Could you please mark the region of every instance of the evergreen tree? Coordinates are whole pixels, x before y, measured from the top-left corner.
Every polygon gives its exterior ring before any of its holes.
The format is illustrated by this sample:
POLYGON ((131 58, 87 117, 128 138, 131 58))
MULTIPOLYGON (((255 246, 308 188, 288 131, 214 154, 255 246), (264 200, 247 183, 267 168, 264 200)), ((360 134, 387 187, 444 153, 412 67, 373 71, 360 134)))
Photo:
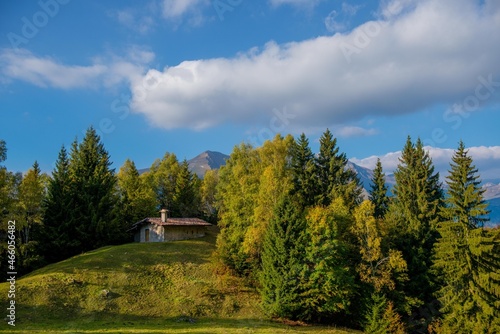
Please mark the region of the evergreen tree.
POLYGON ((293 145, 291 151, 291 166, 293 189, 292 193, 296 195, 303 207, 315 204, 315 198, 318 193, 318 182, 316 176, 314 156, 309 146, 309 141, 303 132, 298 139, 293 145))
POLYGON ((262 255, 262 269, 260 278, 262 302, 265 312, 272 317, 280 317, 299 320, 303 313, 303 305, 301 283, 301 274, 304 265, 305 243, 305 218, 301 211, 288 195, 284 195, 275 208, 274 217, 269 223, 264 239, 262 255))
POLYGON ((199 193, 200 183, 198 177, 189 170, 189 165, 185 159, 180 165, 180 169, 176 179, 174 198, 175 208, 177 211, 172 212, 172 216, 185 217, 194 217, 199 216, 200 200, 199 193))
POLYGON ((74 142, 71 153, 69 171, 71 182, 70 194, 73 201, 73 210, 71 214, 72 220, 76 227, 77 232, 74 236, 80 243, 80 251, 85 251, 112 243, 121 242, 125 239, 125 234, 119 221, 116 204, 118 199, 115 192, 116 178, 114 170, 110 169, 111 164, 108 153, 105 149, 95 129, 90 127, 81 143, 74 142))
MULTIPOLYGON (((433 164, 420 139, 414 145, 409 136, 401 155, 400 162, 394 174, 396 181, 393 191, 394 196, 389 206, 389 210, 386 216, 386 222, 390 225, 391 239, 394 248, 401 251, 408 266, 408 276, 412 279, 404 286, 404 292, 407 296, 408 305, 415 311, 418 306, 429 303, 433 300, 433 289, 434 278, 431 271, 431 264, 432 248, 437 236, 436 228, 440 218, 439 211, 442 206, 443 195, 439 178, 439 173, 435 173, 433 164)), ((416 324, 420 326, 431 319, 417 319, 416 324)), ((404 305, 398 305, 400 309, 404 305)))
POLYGON ((443 221, 439 225, 439 230, 440 237, 435 245, 435 268, 442 274, 443 284, 438 292, 439 299, 442 306, 444 332, 493 333, 500 328, 500 260, 500 241, 492 234, 483 229, 483 225, 487 220, 488 211, 483 196, 485 190, 481 189, 478 172, 462 141, 452 159, 450 174, 447 178, 448 194, 446 205, 442 210, 443 221))
POLYGON ((78 253, 82 243, 78 239, 76 224, 73 219, 72 215, 74 202, 71 192, 71 181, 69 173, 69 161, 67 151, 63 145, 59 153, 52 176, 48 183, 47 195, 44 201, 43 206, 44 213, 43 220, 43 226, 38 237, 40 250, 46 261, 50 263, 58 261, 78 253))
POLYGON ((320 138, 320 152, 315 160, 316 164, 317 183, 316 198, 316 203, 322 205, 329 205, 335 197, 342 197, 351 211, 360 203, 360 197, 362 190, 359 180, 354 170, 348 167, 348 160, 345 153, 340 153, 336 138, 334 138, 331 132, 327 129, 320 138))
POLYGON ((377 159, 376 169, 375 167, 371 183, 371 187, 369 197, 370 201, 374 204, 374 214, 375 218, 383 218, 388 209, 389 199, 387 195, 388 190, 386 184, 385 176, 380 159, 377 159))
POLYGON ((6 142, 4 140, 0 140, 0 163, 4 162, 7 158, 7 153, 6 142))

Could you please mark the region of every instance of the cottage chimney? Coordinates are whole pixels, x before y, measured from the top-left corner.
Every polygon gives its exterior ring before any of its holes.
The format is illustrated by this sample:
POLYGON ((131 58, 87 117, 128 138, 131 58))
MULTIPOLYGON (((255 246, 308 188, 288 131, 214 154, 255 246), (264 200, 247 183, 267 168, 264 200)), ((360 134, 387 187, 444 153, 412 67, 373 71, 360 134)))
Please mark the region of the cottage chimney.
POLYGON ((167 219, 168 215, 168 210, 164 208, 161 211, 160 209, 161 218, 161 222, 165 223, 167 219))

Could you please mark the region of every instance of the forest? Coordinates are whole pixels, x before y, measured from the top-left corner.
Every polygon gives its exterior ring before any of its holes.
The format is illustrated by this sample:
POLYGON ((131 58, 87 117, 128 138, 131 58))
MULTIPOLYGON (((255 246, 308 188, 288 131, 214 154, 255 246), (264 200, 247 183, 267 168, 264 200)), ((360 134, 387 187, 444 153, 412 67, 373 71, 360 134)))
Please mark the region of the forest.
POLYGON ((133 161, 128 159, 115 173, 109 154, 92 126, 81 142, 74 141, 69 150, 62 146, 53 172, 49 175, 41 171, 36 161, 25 174, 11 172, 1 165, 8 157, 7 143, 0 140, 0 162, 1 272, 6 275, 8 262, 7 232, 9 220, 16 220, 16 269, 22 275, 35 269, 102 246, 132 242, 131 235, 127 231, 133 223, 145 217, 156 216, 159 208, 168 208, 173 217, 200 217, 220 226, 214 258, 234 274, 245 278, 247 285, 260 291, 262 308, 269 317, 308 323, 318 323, 362 329, 367 333, 496 333, 500 328, 500 230, 483 227, 488 218, 488 209, 483 197, 480 175, 463 142, 459 142, 443 184, 421 140, 408 137, 394 175, 396 183, 393 189, 388 189, 382 164, 378 161, 368 195, 364 195, 357 174, 347 167, 347 158, 328 129, 321 135, 319 153, 314 154, 304 133, 298 137, 280 135, 258 147, 243 143, 235 146, 225 166, 207 172, 202 180, 189 170, 188 164, 170 153, 155 161, 147 172, 140 174, 133 161))

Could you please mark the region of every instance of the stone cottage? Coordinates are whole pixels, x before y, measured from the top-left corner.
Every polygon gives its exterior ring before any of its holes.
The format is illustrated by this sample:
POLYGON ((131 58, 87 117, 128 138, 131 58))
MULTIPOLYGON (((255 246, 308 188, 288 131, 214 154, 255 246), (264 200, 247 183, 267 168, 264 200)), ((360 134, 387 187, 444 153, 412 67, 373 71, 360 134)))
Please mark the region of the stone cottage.
POLYGON ((205 236, 207 226, 213 225, 201 219, 195 218, 171 218, 167 216, 168 211, 162 208, 160 217, 156 218, 146 218, 134 224, 133 225, 131 230, 135 232, 134 239, 135 242, 160 242, 182 240, 198 238, 205 236))

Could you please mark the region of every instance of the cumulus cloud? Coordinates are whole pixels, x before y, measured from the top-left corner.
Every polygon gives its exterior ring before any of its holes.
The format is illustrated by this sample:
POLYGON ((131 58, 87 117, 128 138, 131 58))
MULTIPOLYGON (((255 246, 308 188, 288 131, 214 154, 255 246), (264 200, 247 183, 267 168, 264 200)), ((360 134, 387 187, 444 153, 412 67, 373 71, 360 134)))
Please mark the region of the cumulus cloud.
MULTIPOLYGON (((146 116, 156 126, 164 128, 187 128, 200 129, 224 123, 245 123, 251 125, 268 119, 270 111, 278 106, 287 105, 289 112, 296 116, 288 129, 332 125, 382 115, 390 116, 414 112, 438 104, 451 104, 473 94, 478 84, 478 77, 492 75, 494 82, 500 82, 500 10, 492 5, 485 11, 487 3, 482 5, 470 0, 427 0, 415 2, 399 0, 401 10, 391 9, 394 14, 389 18, 368 22, 347 33, 323 36, 308 40, 278 45, 273 42, 230 58, 203 59, 187 61, 160 71, 152 70, 132 84, 133 110, 146 116), (154 77, 154 85, 145 88, 143 82, 146 77, 154 77)), ((499 87, 487 103, 499 99, 499 87)), ((298 3, 303 1, 274 1, 273 4, 298 3)), ((386 5, 397 8, 394 0, 386 5)))
MULTIPOLYGON (((500 146, 480 146, 467 148, 468 153, 473 159, 475 165, 479 170, 479 174, 483 180, 494 179, 500 179, 500 146)), ((386 173, 392 173, 397 167, 401 155, 401 151, 391 152, 381 156, 371 156, 363 159, 351 158, 350 161, 363 167, 374 169, 378 158, 380 158, 384 169, 386 173)), ((440 172, 442 178, 446 176, 450 167, 451 160, 455 150, 446 148, 439 148, 427 146, 425 147, 433 161, 436 171, 440 172)))
POLYGON ((123 82, 128 83, 142 79, 145 65, 154 59, 154 53, 132 45, 126 52, 126 57, 110 56, 112 57, 97 57, 92 60, 92 64, 83 66, 79 65, 67 65, 51 57, 40 57, 24 49, 6 49, 0 50, 0 76, 3 82, 15 79, 28 82, 39 87, 65 89, 92 88, 106 86, 113 86, 123 82))

